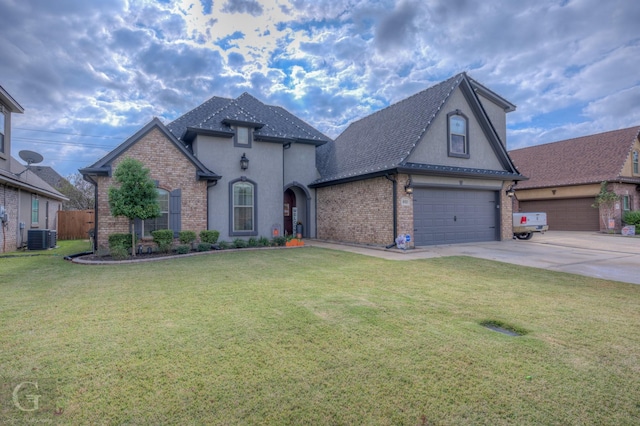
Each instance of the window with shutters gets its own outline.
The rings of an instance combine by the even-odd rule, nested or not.
[[[162,189],[157,189],[158,195],[158,201],[160,209],[160,216],[142,221],[142,225],[141,234],[145,237],[150,237],[152,236],[151,232],[156,230],[169,229],[169,192]]]

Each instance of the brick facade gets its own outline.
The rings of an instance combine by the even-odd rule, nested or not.
[[[0,185],[0,199],[6,210],[8,220],[5,224],[0,224],[2,227],[0,234],[0,253],[10,252],[15,250],[18,245],[17,237],[19,224],[17,207],[18,205],[18,190],[12,187],[5,185]],[[26,237],[26,229],[25,232],[25,239]]]
[[[508,240],[513,238],[513,223],[512,216],[513,218],[514,204],[518,201],[513,197],[506,196],[506,191],[512,186],[514,182],[505,181],[502,186],[502,190],[500,192],[500,215],[501,213],[500,223],[501,227],[500,232],[500,240]]]
[[[319,239],[366,244],[388,245],[394,240],[393,231],[393,206],[390,201],[392,197],[392,182],[383,177],[341,184],[317,189],[317,235]]]
[[[608,189],[616,193],[621,198],[616,204],[617,208],[614,210],[615,228],[615,232],[621,232],[623,225],[623,217],[626,212],[624,209],[624,201],[623,197],[627,196],[629,200],[629,211],[635,211],[640,210],[640,192],[636,191],[636,184],[610,183]],[[601,231],[605,232],[607,230],[601,218],[600,223]],[[635,230],[637,234],[640,230]],[[602,216],[602,210],[600,216]]]
[[[113,172],[124,158],[129,157],[139,160],[150,170],[150,177],[158,182],[158,187],[170,192],[176,189],[181,189],[181,230],[192,230],[197,234],[202,230],[207,229],[207,182],[196,180],[196,168],[158,129],[154,128],[113,161],[111,165]],[[125,233],[129,231],[129,222],[127,218],[111,216],[108,201],[108,190],[113,184],[112,178],[100,176],[96,178],[98,185],[98,196],[97,211],[98,217],[97,248],[108,248],[108,235],[115,233]]]
[[[318,209],[317,207],[318,238],[328,240],[389,246],[395,239],[393,232],[393,205],[392,201],[393,191],[392,182],[384,177],[376,178],[331,186],[317,189]],[[393,177],[397,182],[396,206],[397,210],[397,234],[409,234],[412,238],[406,248],[414,248],[414,235],[413,196],[406,193],[405,188],[409,181],[409,175],[401,174]],[[500,192],[500,240],[507,240],[513,238],[512,225],[512,198],[506,195],[506,190],[513,182],[506,181]]]

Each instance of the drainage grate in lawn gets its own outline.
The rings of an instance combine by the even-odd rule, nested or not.
[[[501,321],[492,320],[480,321],[480,325],[493,331],[494,331],[511,336],[521,336],[527,334],[527,331],[518,327],[512,326]]]

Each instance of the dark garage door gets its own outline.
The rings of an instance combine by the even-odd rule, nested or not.
[[[592,196],[591,198],[522,201],[519,202],[521,212],[546,212],[548,225],[550,230],[577,231],[599,231],[599,214],[598,209],[591,207],[595,200]]]
[[[414,222],[415,246],[487,241],[494,241],[498,239],[499,210],[496,191],[447,189],[437,188],[416,188],[414,192]]]

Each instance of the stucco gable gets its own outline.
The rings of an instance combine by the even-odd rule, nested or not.
[[[468,77],[464,72],[351,124],[336,140],[318,148],[317,165],[322,177],[313,184],[321,186],[330,182],[348,179],[355,179],[398,169],[412,163],[411,155],[429,132],[436,118],[442,114],[442,109],[452,95],[457,89],[463,94],[481,129],[488,141],[501,170],[506,170],[510,178],[517,179],[521,178],[517,172],[476,94],[481,86],[486,94],[490,91]],[[499,102],[506,111],[513,106],[495,94],[495,102]],[[476,163],[471,169],[481,170]],[[447,163],[443,165],[462,166]],[[494,166],[496,161],[489,165]]]

